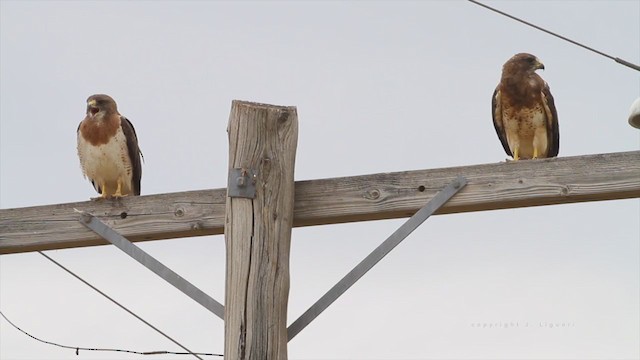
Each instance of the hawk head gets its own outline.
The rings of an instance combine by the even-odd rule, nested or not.
[[[114,100],[110,96],[103,94],[98,94],[90,96],[87,100],[87,111],[86,113],[88,118],[92,118],[97,117],[98,119],[111,114],[117,114],[117,106]]]
[[[503,67],[503,75],[526,74],[533,74],[536,70],[545,68],[543,63],[535,56],[531,54],[525,53],[520,53],[515,55],[506,62]]]

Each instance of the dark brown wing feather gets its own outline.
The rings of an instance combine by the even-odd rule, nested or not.
[[[502,117],[502,105],[500,99],[498,99],[499,93],[499,85],[494,92],[492,98],[492,115],[494,127],[499,138],[505,151],[509,156],[513,156],[509,147],[508,141],[507,140]]]
[[[543,94],[546,100],[545,106],[548,107],[549,111],[551,112],[550,116],[547,116],[547,124],[548,150],[547,157],[556,157],[559,152],[559,127],[558,118],[553,96],[551,95],[549,86],[545,82],[543,89]]]
[[[121,116],[121,126],[127,142],[128,154],[131,160],[132,168],[132,188],[134,195],[140,195],[141,183],[141,175],[142,171],[141,166],[141,152],[139,148],[137,136],[134,128],[131,122],[123,116]]]

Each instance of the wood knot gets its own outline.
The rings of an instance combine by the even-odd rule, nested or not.
[[[127,212],[123,212],[120,214],[120,218],[122,219],[126,219],[128,215]]]
[[[375,200],[379,198],[380,198],[381,193],[380,192],[378,189],[370,189],[365,192],[365,198],[371,200]]]
[[[288,121],[290,114],[287,110],[281,110],[279,116],[277,120],[278,125],[281,125]]]
[[[416,189],[420,192],[424,192],[426,189],[427,188],[423,185],[421,185]]]
[[[267,179],[269,176],[271,168],[271,158],[266,156],[261,159],[260,173],[262,174],[263,178],[263,179]],[[254,185],[257,181],[257,179],[254,179]]]
[[[183,208],[179,208],[175,210],[174,215],[177,217],[183,217],[185,213],[184,209]]]

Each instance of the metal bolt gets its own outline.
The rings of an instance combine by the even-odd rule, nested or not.
[[[87,224],[89,224],[91,222],[92,218],[93,217],[89,214],[83,214],[81,217],[83,222]]]
[[[241,176],[236,179],[236,183],[238,187],[242,187],[240,188],[246,187],[246,178],[245,176]]]

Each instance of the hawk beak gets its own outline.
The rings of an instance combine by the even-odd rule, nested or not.
[[[535,69],[540,69],[544,70],[545,68],[544,64],[538,59],[536,59]]]
[[[87,102],[87,113],[91,115],[92,116],[99,112],[99,108],[96,106],[96,102],[97,103],[95,99],[93,99]]]

